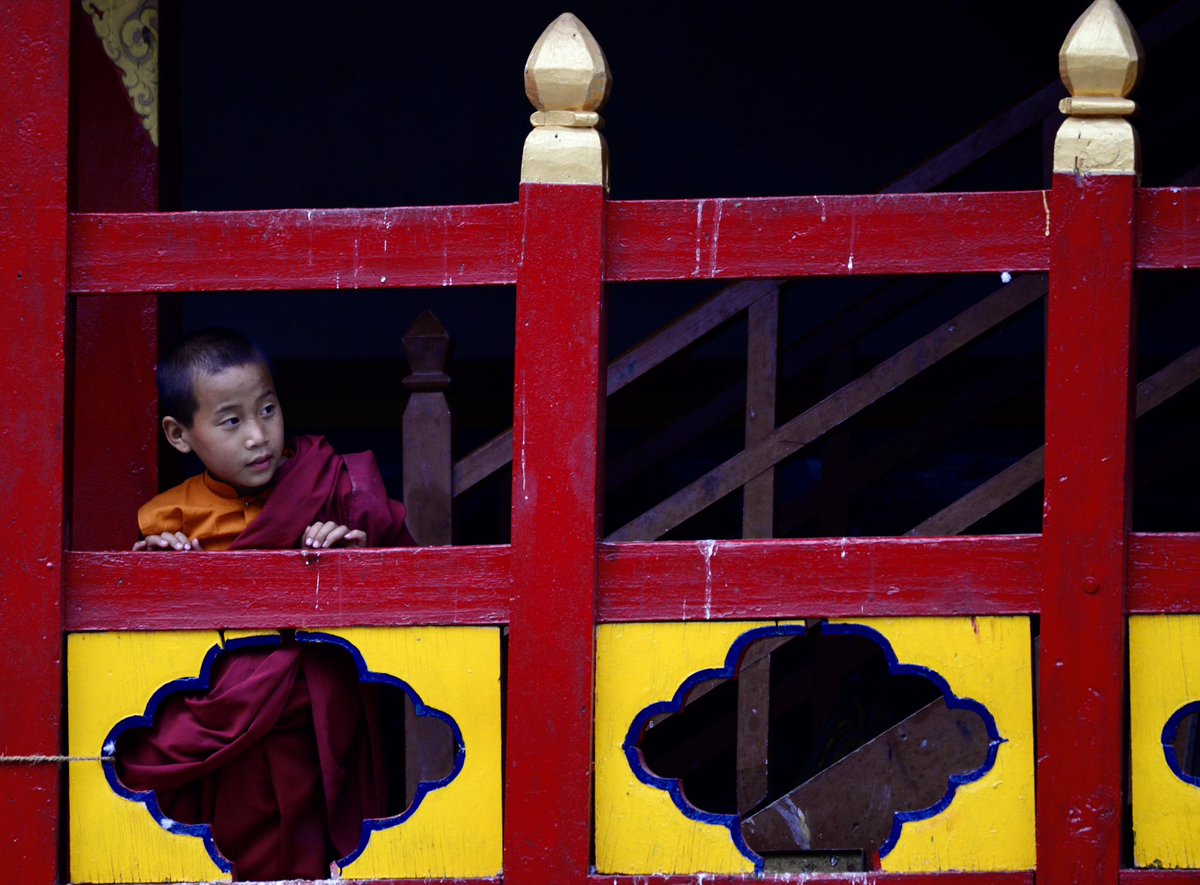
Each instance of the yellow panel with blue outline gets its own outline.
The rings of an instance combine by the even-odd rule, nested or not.
[[[208,824],[182,824],[165,818],[151,793],[133,793],[118,781],[112,757],[119,737],[126,729],[148,726],[163,700],[180,691],[206,690],[218,655],[247,646],[280,642],[278,634],[245,632],[223,636],[215,631],[72,634],[68,639],[68,705],[70,754],[89,760],[72,763],[70,777],[71,880],[80,883],[228,881],[231,866],[214,844]],[[338,864],[343,879],[492,876],[501,873],[502,819],[499,629],[487,627],[424,627],[416,628],[359,628],[295,634],[296,642],[333,643],[351,654],[363,681],[394,685],[409,694],[416,715],[444,720],[456,745],[452,771],[443,780],[421,784],[411,805],[396,817],[364,821],[360,846]]]
[[[1129,618],[1130,718],[1134,862],[1138,866],[1183,870],[1200,866],[1200,751],[1200,615],[1148,615]]]
[[[637,743],[648,724],[681,709],[691,689],[708,680],[733,677],[749,644],[772,637],[803,636],[808,628],[797,622],[690,622],[601,625],[597,633],[596,758],[596,866],[601,874],[751,874],[764,871],[764,859],[745,844],[738,815],[702,812],[686,800],[679,781],[657,776],[644,765]],[[978,712],[988,731],[987,759],[977,770],[950,777],[943,799],[928,808],[896,814],[891,833],[879,854],[882,870],[904,872],[962,870],[989,871],[1033,869],[1035,858],[1031,636],[1027,617],[869,619],[821,624],[822,634],[864,637],[879,645],[892,675],[920,676],[936,685],[949,706]]]

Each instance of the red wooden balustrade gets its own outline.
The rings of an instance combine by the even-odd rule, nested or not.
[[[504,880],[514,883],[692,883],[699,878],[590,875],[593,636],[597,622],[882,615],[1031,614],[1041,618],[1038,809],[1039,882],[1196,882],[1196,873],[1120,870],[1125,615],[1129,612],[1200,612],[1200,535],[1133,535],[1128,527],[1128,456],[1134,405],[1129,363],[1133,271],[1181,268],[1200,264],[1200,189],[1137,189],[1132,178],[1058,176],[1051,194],[1038,192],[610,202],[601,187],[524,184],[517,204],[401,209],[140,214],[67,213],[67,15],[63,3],[12,4],[0,44],[3,107],[19,125],[0,127],[0,292],[5,320],[0,388],[9,512],[0,540],[1,626],[20,651],[0,656],[0,803],[8,829],[0,843],[0,867],[31,883],[59,881],[61,653],[63,630],[168,629],[212,625],[509,624]],[[1050,273],[1047,422],[1047,514],[1043,536],[721,542],[714,557],[691,543],[602,543],[600,536],[605,349],[603,284],[612,281],[980,272]],[[67,550],[64,540],[68,300],[106,294],[134,304],[147,293],[197,291],[391,288],[515,283],[517,312],[512,546],[353,551],[231,553],[179,558]],[[855,875],[855,883],[1033,883],[1028,873]],[[547,730],[554,729],[557,763],[543,759]],[[784,877],[780,881],[845,882],[834,876]],[[705,884],[747,881],[741,877],[703,876]]]

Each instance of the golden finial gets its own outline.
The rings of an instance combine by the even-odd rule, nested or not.
[[[1138,170],[1138,149],[1136,132],[1125,118],[1136,110],[1136,104],[1127,97],[1136,84],[1141,72],[1142,48],[1134,29],[1115,0],[1095,0],[1072,26],[1059,52],[1060,75],[1071,96],[1060,101],[1060,110],[1068,115],[1055,138],[1054,173],[1093,174],[1136,174]]]
[[[521,175],[521,183],[602,184],[607,187],[607,147],[598,130],[603,122],[598,112],[610,92],[611,78],[603,52],[587,28],[572,14],[564,13],[548,26],[531,50],[525,69],[526,95],[537,110],[531,117],[532,131],[525,142]]]

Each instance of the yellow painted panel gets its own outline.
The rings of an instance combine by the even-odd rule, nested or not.
[[[688,622],[684,623],[601,624],[597,633],[595,759],[596,768],[595,829],[597,870],[603,874],[754,873],[754,864],[738,851],[727,828],[689,819],[680,812],[666,792],[638,781],[621,748],[629,728],[640,712],[652,704],[670,700],[688,677],[702,670],[722,667],[733,642],[742,634],[759,627],[773,626],[775,622]]]
[[[1028,618],[915,618],[907,619],[866,619],[853,622],[877,631],[889,641],[900,662],[928,668],[942,676],[957,696],[978,701],[992,714],[1002,739],[993,768],[977,782],[960,786],[950,806],[930,820],[908,822],[883,864],[886,870],[907,871],[1032,869],[1035,862],[1031,644]],[[596,864],[602,874],[750,873],[755,865],[738,851],[726,827],[691,820],[680,813],[667,793],[637,780],[621,747],[635,716],[653,703],[670,700],[683,682],[697,671],[721,667],[733,643],[743,633],[775,623],[692,623],[603,625],[598,629],[596,717]]]
[[[976,871],[1027,870],[1035,867],[1034,792],[1031,643],[1029,620],[1023,617],[859,619],[854,621],[880,633],[890,642],[899,663],[927,667],[943,677],[956,697],[973,699],[988,709],[1004,742],[999,745],[994,767],[979,780],[960,786],[949,806],[934,817],[906,823],[893,850],[881,859],[881,867],[888,871],[905,872],[953,870]]]
[[[1163,729],[1172,715],[1186,704],[1200,700],[1200,615],[1164,615],[1160,616],[1135,616],[1130,618],[1130,682],[1133,822],[1135,864],[1140,867],[1189,868],[1200,866],[1200,789],[1180,779],[1167,763],[1162,742]]]
[[[205,654],[220,641],[215,631],[74,634],[68,637],[68,743],[71,756],[99,757],[105,738],[120,720],[145,713],[145,705],[157,689],[173,680],[197,676]],[[226,881],[230,878],[213,863],[199,838],[168,833],[155,822],[144,805],[118,796],[109,786],[99,762],[77,762],[70,765],[70,879],[76,883]]]
[[[341,872],[346,879],[491,877],[502,872],[502,766],[499,649],[499,629],[487,627],[426,627],[418,628],[358,628],[323,631],[346,639],[360,651],[370,671],[389,674],[407,683],[427,705],[452,717],[461,731],[466,752],[462,770],[448,785],[427,794],[414,814],[398,826],[372,833],[367,848]]]

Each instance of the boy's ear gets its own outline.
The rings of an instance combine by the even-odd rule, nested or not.
[[[186,437],[186,427],[176,419],[170,416],[165,416],[162,421],[162,428],[167,439],[171,446],[182,453],[190,453],[192,449]]]

